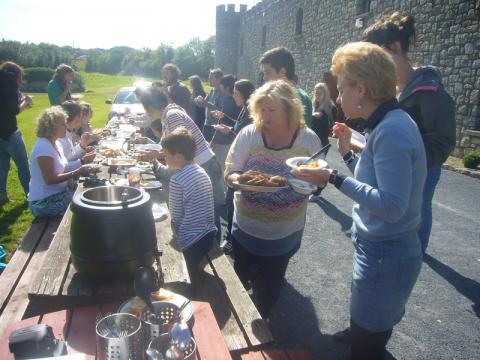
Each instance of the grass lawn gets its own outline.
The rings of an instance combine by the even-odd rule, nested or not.
[[[10,255],[16,247],[31,224],[33,217],[28,208],[28,204],[18,179],[16,167],[12,160],[8,179],[7,190],[11,201],[0,208],[0,245],[4,246]],[[110,105],[104,103],[106,99],[112,99],[119,88],[123,86],[131,86],[137,78],[130,76],[114,76],[97,73],[81,73],[87,90],[82,100],[91,104],[94,112],[92,122],[93,127],[103,127],[106,122]],[[35,93],[33,96],[33,106],[25,110],[17,116],[18,125],[27,146],[27,153],[30,154],[33,146],[37,139],[35,133],[35,119],[45,108],[49,107],[47,94],[41,94]],[[204,84],[207,93],[210,88]]]

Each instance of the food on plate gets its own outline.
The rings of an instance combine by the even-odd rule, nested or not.
[[[136,165],[136,160],[127,158],[111,158],[107,159],[107,165],[110,166],[126,166],[124,167],[132,166]]]
[[[276,176],[268,174],[258,171],[249,170],[242,174],[238,178],[238,183],[247,185],[260,186],[278,187],[282,187],[286,185],[286,179],[281,176]]]
[[[129,313],[139,317],[146,305],[139,297],[136,296],[130,300],[128,308],[123,309],[124,312]]]
[[[174,295],[174,293],[163,288],[160,288],[157,292],[153,292],[151,295],[152,302],[153,301],[161,301],[170,300]]]
[[[124,153],[119,149],[105,148],[100,151],[100,154],[104,156],[105,157],[110,158],[124,155]]]
[[[300,168],[320,168],[320,164],[316,161],[312,161],[306,164],[304,164],[297,166]]]

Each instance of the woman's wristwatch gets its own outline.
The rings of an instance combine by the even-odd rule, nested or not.
[[[335,184],[335,181],[338,174],[338,170],[335,169],[334,168],[330,174],[328,182],[331,184]]]
[[[355,155],[353,151],[351,150],[349,150],[343,157],[343,161],[344,161],[346,165],[348,165],[355,159]]]
[[[328,181],[329,183],[334,185],[339,190],[342,184],[346,177],[338,173],[338,170],[334,169],[333,169],[330,174]]]

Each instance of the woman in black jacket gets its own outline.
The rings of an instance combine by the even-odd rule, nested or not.
[[[20,66],[12,62],[5,62],[0,65],[0,169],[0,206],[9,201],[6,187],[11,158],[15,163],[18,170],[18,176],[26,196],[29,191],[29,186],[30,176],[28,160],[25,143],[22,137],[21,133],[18,129],[16,115],[31,104],[31,97],[22,95],[19,91],[20,86],[22,82],[24,72]]]
[[[216,130],[229,137],[233,140],[243,127],[249,125],[252,121],[248,109],[248,101],[251,95],[255,90],[255,86],[248,80],[242,79],[235,82],[233,92],[233,97],[236,104],[241,110],[236,120],[228,119],[235,125],[229,126],[222,124],[217,125]],[[226,196],[227,214],[228,221],[226,241],[221,245],[225,253],[230,253],[232,249],[231,236],[231,231],[233,216],[233,198],[234,190],[228,187]],[[222,113],[222,117],[227,117],[226,115]]]

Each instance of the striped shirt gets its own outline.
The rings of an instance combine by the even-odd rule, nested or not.
[[[196,152],[194,160],[197,165],[202,165],[212,158],[214,155],[203,135],[198,127],[195,123],[182,108],[175,104],[170,104],[164,110],[162,118],[162,138],[173,132],[176,128],[182,127],[186,128],[194,137],[196,144]]]
[[[305,223],[305,218],[308,202],[308,196],[300,194],[289,187],[278,191],[270,193],[254,192],[236,192],[234,200],[234,214],[232,234],[246,249],[255,254],[265,256],[275,256],[288,253],[299,244]],[[254,124],[250,124],[241,130],[235,139],[226,160],[226,175],[236,172],[244,172],[248,170],[262,171],[269,174],[290,177],[290,167],[286,165],[286,159],[297,156],[311,156],[321,148],[320,140],[312,130],[305,128],[299,130],[290,146],[280,149],[273,149],[266,146],[261,131],[256,128]],[[242,232],[235,232],[238,228]]]
[[[180,249],[184,251],[208,233],[216,230],[214,223],[214,212],[213,191],[210,179],[205,170],[196,164],[188,164],[170,178],[169,206],[172,228],[177,236]]]

